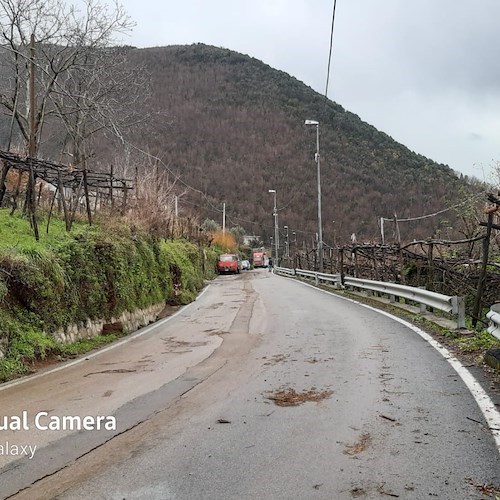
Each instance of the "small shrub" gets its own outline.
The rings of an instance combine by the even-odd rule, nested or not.
[[[496,347],[500,347],[500,341],[495,337],[485,330],[482,331],[469,336],[462,336],[454,339],[461,351],[468,353],[481,352],[485,351],[488,349]]]
[[[17,377],[27,372],[28,370],[27,366],[21,361],[19,359],[1,358],[0,361],[0,382],[5,382],[12,379]]]

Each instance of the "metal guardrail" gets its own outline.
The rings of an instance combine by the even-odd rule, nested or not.
[[[295,272],[297,276],[310,277],[315,279],[316,277],[316,273],[312,271],[297,269],[295,269]]]
[[[312,271],[297,269],[295,269],[295,275],[300,276],[314,278],[316,284],[320,284],[321,281],[332,283],[336,286],[340,288],[340,274],[334,274],[320,273]]]
[[[293,269],[279,267],[275,266],[274,268],[274,272],[287,275],[295,276],[295,270]]]
[[[449,296],[419,288],[399,284],[356,278],[344,276],[344,286],[379,292],[389,295],[391,302],[395,302],[395,297],[401,297],[419,303],[421,313],[425,312],[427,306],[446,312],[456,317],[457,329],[465,328],[465,306],[463,297],[453,296]],[[323,281],[333,283],[337,287],[342,286],[340,274],[329,274],[297,269],[280,268],[276,268],[276,273],[313,278],[318,285]],[[496,313],[500,324],[500,310]],[[500,336],[500,327],[498,325],[498,333]]]
[[[500,302],[491,306],[489,311],[486,316],[489,319],[490,323],[488,328],[488,332],[500,340]]]
[[[345,285],[385,293],[393,297],[399,296],[451,314],[459,315],[458,297],[454,296],[449,296],[419,288],[398,284],[348,277],[346,276],[344,281]]]

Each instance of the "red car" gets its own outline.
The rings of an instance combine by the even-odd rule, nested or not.
[[[239,258],[236,254],[221,254],[218,259],[217,264],[217,270],[219,274],[226,273],[236,273],[234,274],[240,273],[241,269],[241,262]]]

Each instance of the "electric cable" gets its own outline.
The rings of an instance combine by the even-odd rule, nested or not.
[[[333,44],[334,26],[335,21],[336,5],[336,0],[334,0],[333,9],[332,19],[331,30],[330,40],[329,55],[328,59],[327,76],[325,94],[325,98],[328,98],[328,90],[330,74],[331,59],[332,53]]]
[[[480,193],[475,195],[474,195],[463,201],[457,204],[447,208],[434,213],[416,217],[401,219],[394,217],[390,218],[380,217],[381,220],[388,221],[392,221],[396,218],[398,222],[404,222],[415,221],[424,219],[434,217],[441,214],[463,205],[477,198],[484,196],[484,193]]]

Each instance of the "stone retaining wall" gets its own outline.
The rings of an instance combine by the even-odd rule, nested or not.
[[[144,309],[131,312],[125,311],[119,317],[106,320],[100,319],[94,320],[88,319],[84,324],[76,325],[77,324],[70,325],[53,333],[52,336],[58,341],[62,343],[71,343],[103,334],[103,330],[114,331],[133,332],[157,320],[159,314],[165,307],[165,303],[163,302]],[[2,356],[0,347],[0,358]]]

